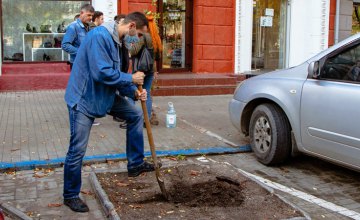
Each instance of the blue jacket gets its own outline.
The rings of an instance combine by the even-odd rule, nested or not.
[[[73,63],[74,61],[79,48],[87,33],[87,31],[84,25],[79,18],[73,22],[66,28],[66,32],[63,38],[61,46],[63,50],[70,54],[70,62]]]
[[[88,116],[93,117],[103,117],[109,112],[113,104],[116,90],[119,90],[120,94],[133,98],[137,88],[132,82],[132,75],[120,71],[121,62],[119,54],[121,45],[116,28],[115,22],[110,22],[98,27],[89,32],[80,46],[76,57],[73,66],[65,93],[65,100],[68,106],[72,108],[76,106],[76,109]]]

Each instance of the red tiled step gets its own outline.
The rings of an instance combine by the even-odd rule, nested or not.
[[[21,91],[36,90],[59,89],[65,89],[69,78],[70,72],[62,73],[48,73],[46,74],[42,73],[38,74],[32,73],[34,74],[3,74],[0,78],[0,91]]]
[[[61,73],[70,72],[70,66],[65,63],[28,63],[30,64],[25,63],[25,64],[20,63],[18,64],[3,64],[2,67],[2,73],[3,75],[12,74],[42,74],[57,73]]]
[[[236,84],[232,85],[212,85],[190,86],[165,86],[154,88],[152,91],[152,95],[155,96],[190,96],[211,95],[233,94],[236,88]]]

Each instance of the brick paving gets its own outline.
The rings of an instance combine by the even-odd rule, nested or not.
[[[17,162],[21,161],[55,159],[64,157],[68,143],[68,120],[66,107],[63,100],[64,91],[58,90],[49,91],[8,93],[0,93],[0,156],[1,162]],[[159,150],[171,150],[191,148],[198,149],[217,146],[227,146],[223,142],[206,134],[206,129],[238,145],[244,145],[249,141],[238,133],[228,120],[227,106],[231,96],[180,97],[155,97],[154,102],[161,124],[153,129],[156,145]],[[285,165],[276,167],[266,167],[257,162],[252,153],[211,156],[211,158],[217,161],[230,163],[236,167],[264,178],[301,191],[356,212],[360,214],[360,174],[356,172],[330,164],[321,160],[308,157],[301,157],[293,159]],[[7,202],[36,219],[104,219],[100,206],[94,196],[83,192],[81,196],[89,205],[92,212],[83,214],[75,214],[67,208],[62,205],[62,167],[54,170],[27,170],[14,173],[0,173],[0,202]],[[101,119],[96,119],[102,124],[93,128],[87,155],[98,155],[124,152],[125,140],[125,130],[118,129],[118,124],[109,117]],[[285,193],[278,192],[283,196],[309,213],[313,219],[349,219],[331,210],[326,209]],[[90,171],[125,170],[126,162],[94,164],[83,168],[83,191],[87,192],[91,189],[87,177]],[[174,129],[165,129],[165,115],[168,101],[174,102],[178,117],[178,127]],[[60,207],[48,207],[49,204],[60,204]],[[196,162],[195,158],[189,158],[188,163]],[[196,125],[191,126],[183,120]],[[172,163],[166,159],[164,163]]]
[[[15,162],[56,159],[65,157],[67,151],[69,135],[68,112],[63,98],[64,94],[64,90],[54,90],[50,91],[0,93],[0,162]],[[165,113],[166,106],[159,106],[156,110],[158,113],[161,125],[153,127],[153,134],[157,150],[195,149],[212,146],[224,146],[224,143],[216,140],[204,134],[194,135],[195,129],[179,120],[178,125],[175,129],[167,129],[165,126]],[[87,151],[86,156],[90,156],[125,153],[125,130],[118,127],[119,123],[112,120],[112,117],[107,117],[95,120],[101,123],[99,126],[93,126]],[[144,130],[145,146],[145,150],[149,152],[149,146],[147,142],[146,132]],[[181,132],[181,138],[177,137]]]

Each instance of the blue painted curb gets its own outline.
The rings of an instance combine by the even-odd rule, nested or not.
[[[236,153],[249,152],[252,150],[248,144],[243,146],[235,147],[214,147],[199,149],[186,149],[176,150],[160,151],[156,151],[157,156],[161,157],[170,156],[182,155],[186,156],[197,155],[225,154]],[[34,169],[34,168],[43,166],[50,167],[58,167],[65,163],[65,157],[61,157],[63,158],[59,158],[47,160],[35,160],[25,161],[10,163],[0,162],[0,170],[12,168],[19,170]],[[99,162],[103,162],[109,160],[125,160],[126,156],[125,152],[120,154],[108,154],[89,156],[85,156],[83,160],[84,163]],[[146,151],[144,156],[150,156],[152,152]]]

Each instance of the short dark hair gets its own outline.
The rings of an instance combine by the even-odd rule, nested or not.
[[[93,16],[92,17],[92,21],[94,22],[96,18],[103,16],[103,12],[99,11],[95,11]]]
[[[74,17],[74,21],[75,20],[80,17],[80,14],[76,14]]]
[[[127,15],[124,20],[124,24],[127,24],[131,22],[135,22],[137,30],[145,26],[149,27],[148,21],[146,17],[143,13],[139,12],[134,12]]]
[[[81,11],[85,11],[89,12],[94,13],[95,11],[94,7],[90,4],[85,4],[81,7]]]
[[[120,20],[125,18],[126,16],[126,14],[119,14],[115,16],[114,19],[115,21],[119,22]]]

